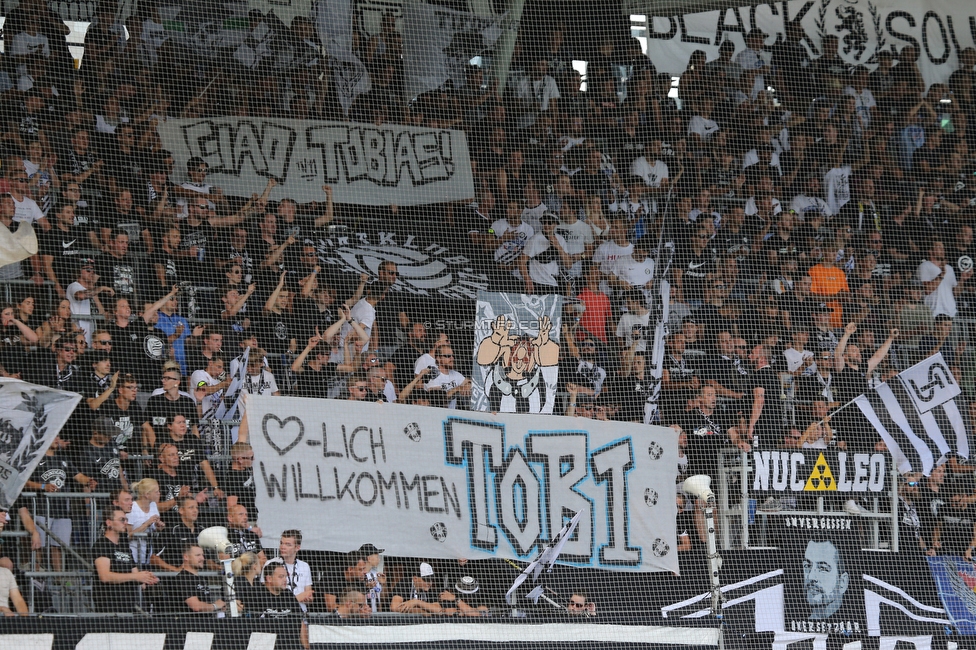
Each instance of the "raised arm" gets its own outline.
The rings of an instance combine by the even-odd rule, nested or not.
[[[839,372],[843,371],[845,364],[843,355],[850,337],[857,331],[857,325],[854,323],[848,323],[842,336],[834,352],[834,370],[839,373]]]
[[[872,374],[877,367],[883,362],[889,352],[894,341],[899,335],[899,330],[895,328],[890,331],[889,336],[867,362],[867,373],[868,375]]]

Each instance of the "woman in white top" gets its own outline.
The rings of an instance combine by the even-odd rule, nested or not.
[[[157,504],[160,497],[160,490],[158,482],[151,478],[146,478],[132,484],[132,491],[135,497],[131,511],[127,517],[128,522],[132,529],[130,535],[148,532],[148,536],[133,537],[130,542],[130,547],[134,561],[141,566],[149,565],[149,558],[153,553],[153,537],[166,526],[160,516]]]

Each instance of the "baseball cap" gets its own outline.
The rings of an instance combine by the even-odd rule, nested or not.
[[[831,313],[833,310],[825,303],[820,303],[814,308],[813,312],[822,314],[827,313]]]
[[[376,555],[382,554],[385,550],[377,547],[371,543],[367,543],[362,545],[357,551],[357,553],[363,556]]]
[[[434,571],[431,565],[425,562],[421,562],[419,566],[419,577],[424,578],[429,577],[434,575]]]
[[[540,223],[544,225],[547,224],[558,225],[560,222],[557,216],[550,212],[545,212],[540,219]]]

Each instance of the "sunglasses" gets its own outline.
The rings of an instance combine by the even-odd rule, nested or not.
[[[454,357],[454,355],[452,354],[442,354],[437,356],[441,358],[446,358],[450,359]]]

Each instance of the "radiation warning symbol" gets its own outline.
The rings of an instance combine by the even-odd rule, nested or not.
[[[836,483],[831,470],[825,459],[821,452],[812,471],[805,484],[804,491],[837,491]]]

